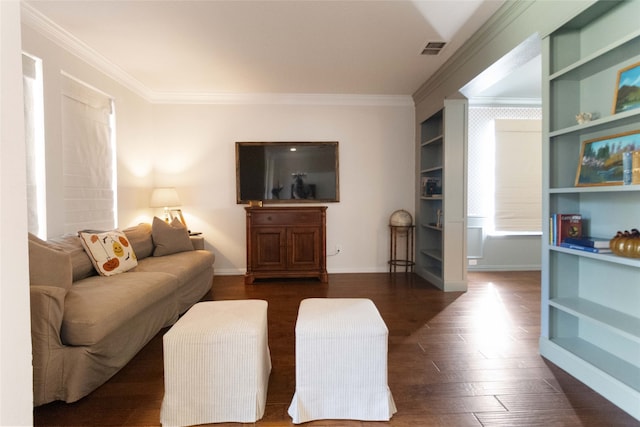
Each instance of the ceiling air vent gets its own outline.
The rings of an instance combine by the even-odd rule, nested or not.
[[[423,55],[437,55],[444,47],[446,43],[444,42],[428,42],[427,44],[421,53]]]

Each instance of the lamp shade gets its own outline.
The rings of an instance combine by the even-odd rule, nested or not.
[[[155,188],[152,193],[150,203],[150,207],[172,207],[181,205],[176,189],[171,187],[172,188]]]

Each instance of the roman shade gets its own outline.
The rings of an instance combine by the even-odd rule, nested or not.
[[[114,146],[112,138],[112,101],[110,97],[67,75],[62,74],[62,123],[63,197],[65,217],[64,222],[64,233],[73,233],[83,229],[109,230],[115,227],[115,163]]]

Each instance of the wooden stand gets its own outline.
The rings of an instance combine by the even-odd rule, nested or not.
[[[326,206],[303,207],[246,207],[247,269],[245,280],[245,284],[252,284],[257,278],[287,278],[316,277],[325,284],[328,280],[326,268]]]
[[[389,272],[397,272],[397,267],[400,266],[405,268],[405,272],[413,272],[413,268],[415,264],[414,259],[414,225],[406,226],[396,226],[390,225],[390,251]],[[398,236],[404,236],[405,242],[405,259],[399,259],[397,253],[397,244]]]

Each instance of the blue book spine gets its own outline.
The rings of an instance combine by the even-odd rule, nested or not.
[[[590,238],[586,237],[578,238],[567,237],[564,241],[572,244],[589,247],[600,248],[609,248],[609,240],[601,239]]]
[[[568,243],[566,241],[562,243],[559,246],[571,249],[577,250],[594,253],[602,253],[611,252],[610,250],[606,249],[602,249],[590,247],[579,245]]]

